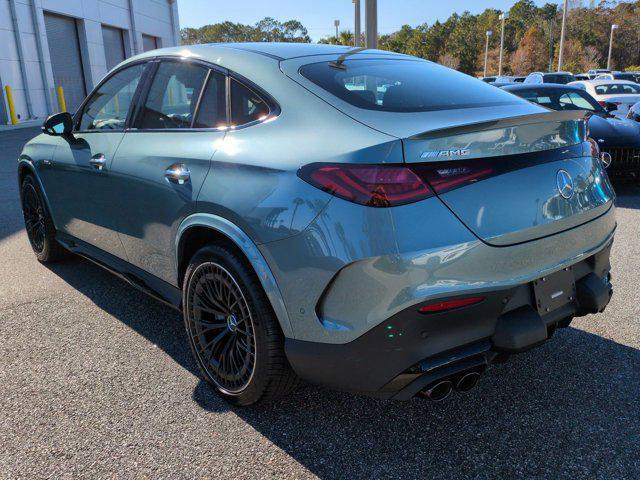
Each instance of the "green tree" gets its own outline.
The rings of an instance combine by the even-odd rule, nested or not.
[[[181,42],[186,45],[191,44],[258,41],[257,42],[311,42],[306,28],[298,20],[291,20],[280,22],[270,17],[266,17],[253,26],[230,22],[229,21],[208,25],[198,28],[185,28],[181,30]]]
[[[481,36],[478,27],[478,17],[466,11],[458,19],[455,28],[453,29],[446,42],[446,53],[459,60],[459,69],[466,73],[474,73],[477,69],[478,53],[482,50],[484,35]]]
[[[511,64],[512,72],[517,75],[525,75],[533,71],[545,70],[548,62],[548,51],[544,33],[539,26],[535,25],[529,28],[523,37],[518,48],[511,58]]]
[[[331,36],[322,39],[317,43],[324,44],[339,45],[354,46],[354,36],[352,32],[348,30],[344,30],[339,32],[339,37]]]

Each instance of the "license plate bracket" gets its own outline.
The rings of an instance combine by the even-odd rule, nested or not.
[[[576,295],[575,278],[571,267],[567,267],[559,271],[536,280],[533,283],[537,309],[541,316],[545,315],[571,302],[575,301]]]

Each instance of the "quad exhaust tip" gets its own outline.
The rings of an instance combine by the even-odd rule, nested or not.
[[[437,402],[442,401],[448,397],[452,391],[454,386],[452,381],[448,380],[444,380],[436,383],[421,392],[420,391],[421,395],[427,398],[432,401]]]
[[[432,401],[437,402],[445,400],[451,393],[454,390],[464,393],[473,389],[477,384],[480,378],[480,373],[476,371],[470,371],[453,380],[449,379],[442,380],[435,383],[421,391],[419,395]]]
[[[480,377],[480,373],[476,372],[469,372],[464,375],[458,379],[455,385],[455,389],[460,392],[467,392],[473,389],[477,384]]]

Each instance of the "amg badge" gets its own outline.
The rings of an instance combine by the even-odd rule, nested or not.
[[[428,151],[422,152],[421,158],[432,158],[449,157],[453,157],[470,156],[470,149],[452,149],[450,150]]]

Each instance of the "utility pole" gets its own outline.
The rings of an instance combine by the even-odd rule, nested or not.
[[[366,0],[366,6],[365,17],[366,21],[365,25],[366,43],[366,48],[371,49],[376,49],[378,40],[377,15],[377,0]]]
[[[339,37],[339,30],[340,20],[336,19],[335,21],[334,19],[334,24],[336,33],[335,38],[336,36],[336,43],[338,43]]]
[[[611,26],[610,39],[608,55],[607,66],[607,70],[611,70],[612,49],[613,44],[614,32],[619,26],[616,24],[612,24]]]
[[[351,0],[354,4],[354,47],[360,47],[361,41],[361,17],[360,4],[360,0]]]
[[[566,21],[568,10],[568,0],[564,0],[564,4],[562,22],[560,41],[559,51],[558,68],[558,72],[562,71],[563,57],[564,41],[565,37]]]
[[[489,41],[489,40],[493,32],[489,29],[486,33],[485,55],[484,62],[484,71],[483,76],[486,77],[487,75],[488,53]]]
[[[499,67],[498,76],[502,76],[503,62],[504,37],[505,29],[505,22],[508,17],[508,12],[503,12],[499,18],[502,22],[501,27],[500,53],[499,56]]]

